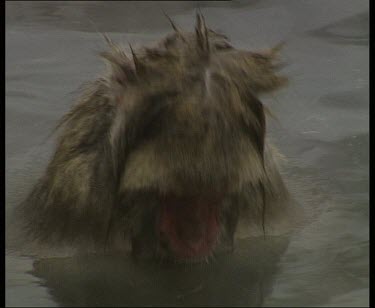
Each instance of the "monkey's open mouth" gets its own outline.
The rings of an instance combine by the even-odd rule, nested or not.
[[[183,197],[169,196],[163,198],[157,226],[157,231],[162,248],[178,259],[194,259],[207,257],[211,255],[216,244],[220,233],[219,212],[219,206],[223,198],[217,194],[212,196],[205,196]]]

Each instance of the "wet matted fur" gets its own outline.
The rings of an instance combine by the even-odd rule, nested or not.
[[[277,233],[278,224],[288,224],[293,213],[289,194],[279,173],[275,158],[276,150],[267,142],[265,108],[258,98],[260,94],[276,90],[287,83],[286,77],[277,75],[277,57],[280,46],[261,52],[253,52],[235,49],[226,36],[206,27],[203,16],[197,14],[195,32],[182,32],[172,23],[174,31],[155,46],[133,51],[130,45],[131,57],[119,46],[106,37],[110,49],[101,54],[110,68],[107,74],[89,84],[77,102],[61,121],[56,150],[45,173],[19,208],[24,224],[25,235],[31,240],[56,246],[68,244],[74,246],[90,245],[96,249],[126,247],[129,242],[134,255],[157,256],[190,259],[210,256],[221,244],[227,243],[232,247],[235,234],[246,236]]]

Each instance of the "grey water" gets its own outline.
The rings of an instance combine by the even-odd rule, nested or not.
[[[309,222],[289,238],[244,239],[237,242],[235,252],[209,264],[170,266],[159,264],[140,264],[124,256],[35,257],[6,249],[6,306],[268,306],[291,307],[314,306],[369,306],[369,0],[298,0],[272,1],[247,0],[249,1],[195,2],[27,1],[6,2],[6,217],[8,223],[13,209],[25,196],[45,167],[54,147],[54,137],[49,137],[59,118],[68,111],[80,85],[98,76],[105,68],[97,54],[106,47],[99,32],[106,32],[113,40],[138,46],[153,43],[172,30],[163,14],[163,10],[183,29],[193,29],[197,5],[203,11],[209,27],[227,33],[235,47],[255,50],[270,47],[281,41],[287,42],[282,53],[287,65],[284,70],[290,79],[289,87],[262,100],[278,118],[268,123],[270,137],[286,158],[284,176],[296,198],[309,216]],[[13,231],[9,222],[6,229],[7,235]]]

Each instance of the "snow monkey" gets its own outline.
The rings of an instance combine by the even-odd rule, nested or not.
[[[194,32],[183,32],[171,22],[174,31],[152,47],[125,50],[106,36],[108,50],[100,54],[108,65],[108,72],[88,85],[72,108],[62,119],[58,127],[59,134],[56,149],[43,175],[20,207],[27,236],[38,242],[54,245],[88,243],[96,247],[128,247],[134,256],[179,260],[183,261],[207,259],[223,247],[233,247],[236,236],[241,233],[273,232],[273,223],[282,220],[290,211],[290,197],[278,170],[273,148],[266,137],[266,110],[258,95],[279,89],[287,83],[287,78],[277,74],[279,46],[258,52],[236,49],[224,35],[208,28],[202,15],[198,12]]]

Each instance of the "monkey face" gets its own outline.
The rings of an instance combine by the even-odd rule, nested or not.
[[[25,220],[26,233],[42,241],[47,241],[54,244],[91,241],[96,245],[124,234],[131,241],[133,253],[138,256],[158,256],[181,260],[198,260],[211,256],[224,242],[232,246],[238,220],[247,211],[253,219],[261,222],[265,201],[274,198],[275,191],[281,191],[282,183],[275,167],[269,167],[265,137],[266,128],[265,108],[258,98],[259,93],[273,91],[286,83],[286,78],[278,75],[275,61],[279,46],[264,52],[253,52],[235,49],[225,36],[207,28],[202,16],[198,15],[194,33],[181,32],[174,26],[175,31],[154,47],[133,51],[131,60],[123,50],[107,38],[111,50],[102,53],[110,68],[108,75],[95,81],[61,122],[62,131],[56,151],[44,175],[21,207],[21,213]]]
[[[226,37],[206,28],[203,18],[199,15],[195,33],[182,33],[178,31],[164,39],[156,48],[145,48],[133,54],[133,63],[127,59],[116,49],[104,55],[115,67],[110,78],[116,89],[112,98],[117,105],[117,112],[111,132],[111,140],[113,160],[118,179],[118,190],[121,206],[132,208],[134,212],[142,212],[136,227],[128,232],[133,235],[133,250],[141,254],[147,250],[179,259],[193,259],[210,256],[225,233],[232,242],[238,217],[239,205],[226,201],[241,193],[249,187],[260,187],[266,178],[264,163],[265,119],[264,107],[257,97],[259,93],[272,91],[285,84],[286,78],[276,74],[274,60],[279,47],[260,53],[238,50],[231,46]],[[141,194],[150,196],[141,202],[137,199]],[[226,209],[224,203],[230,204]]]

